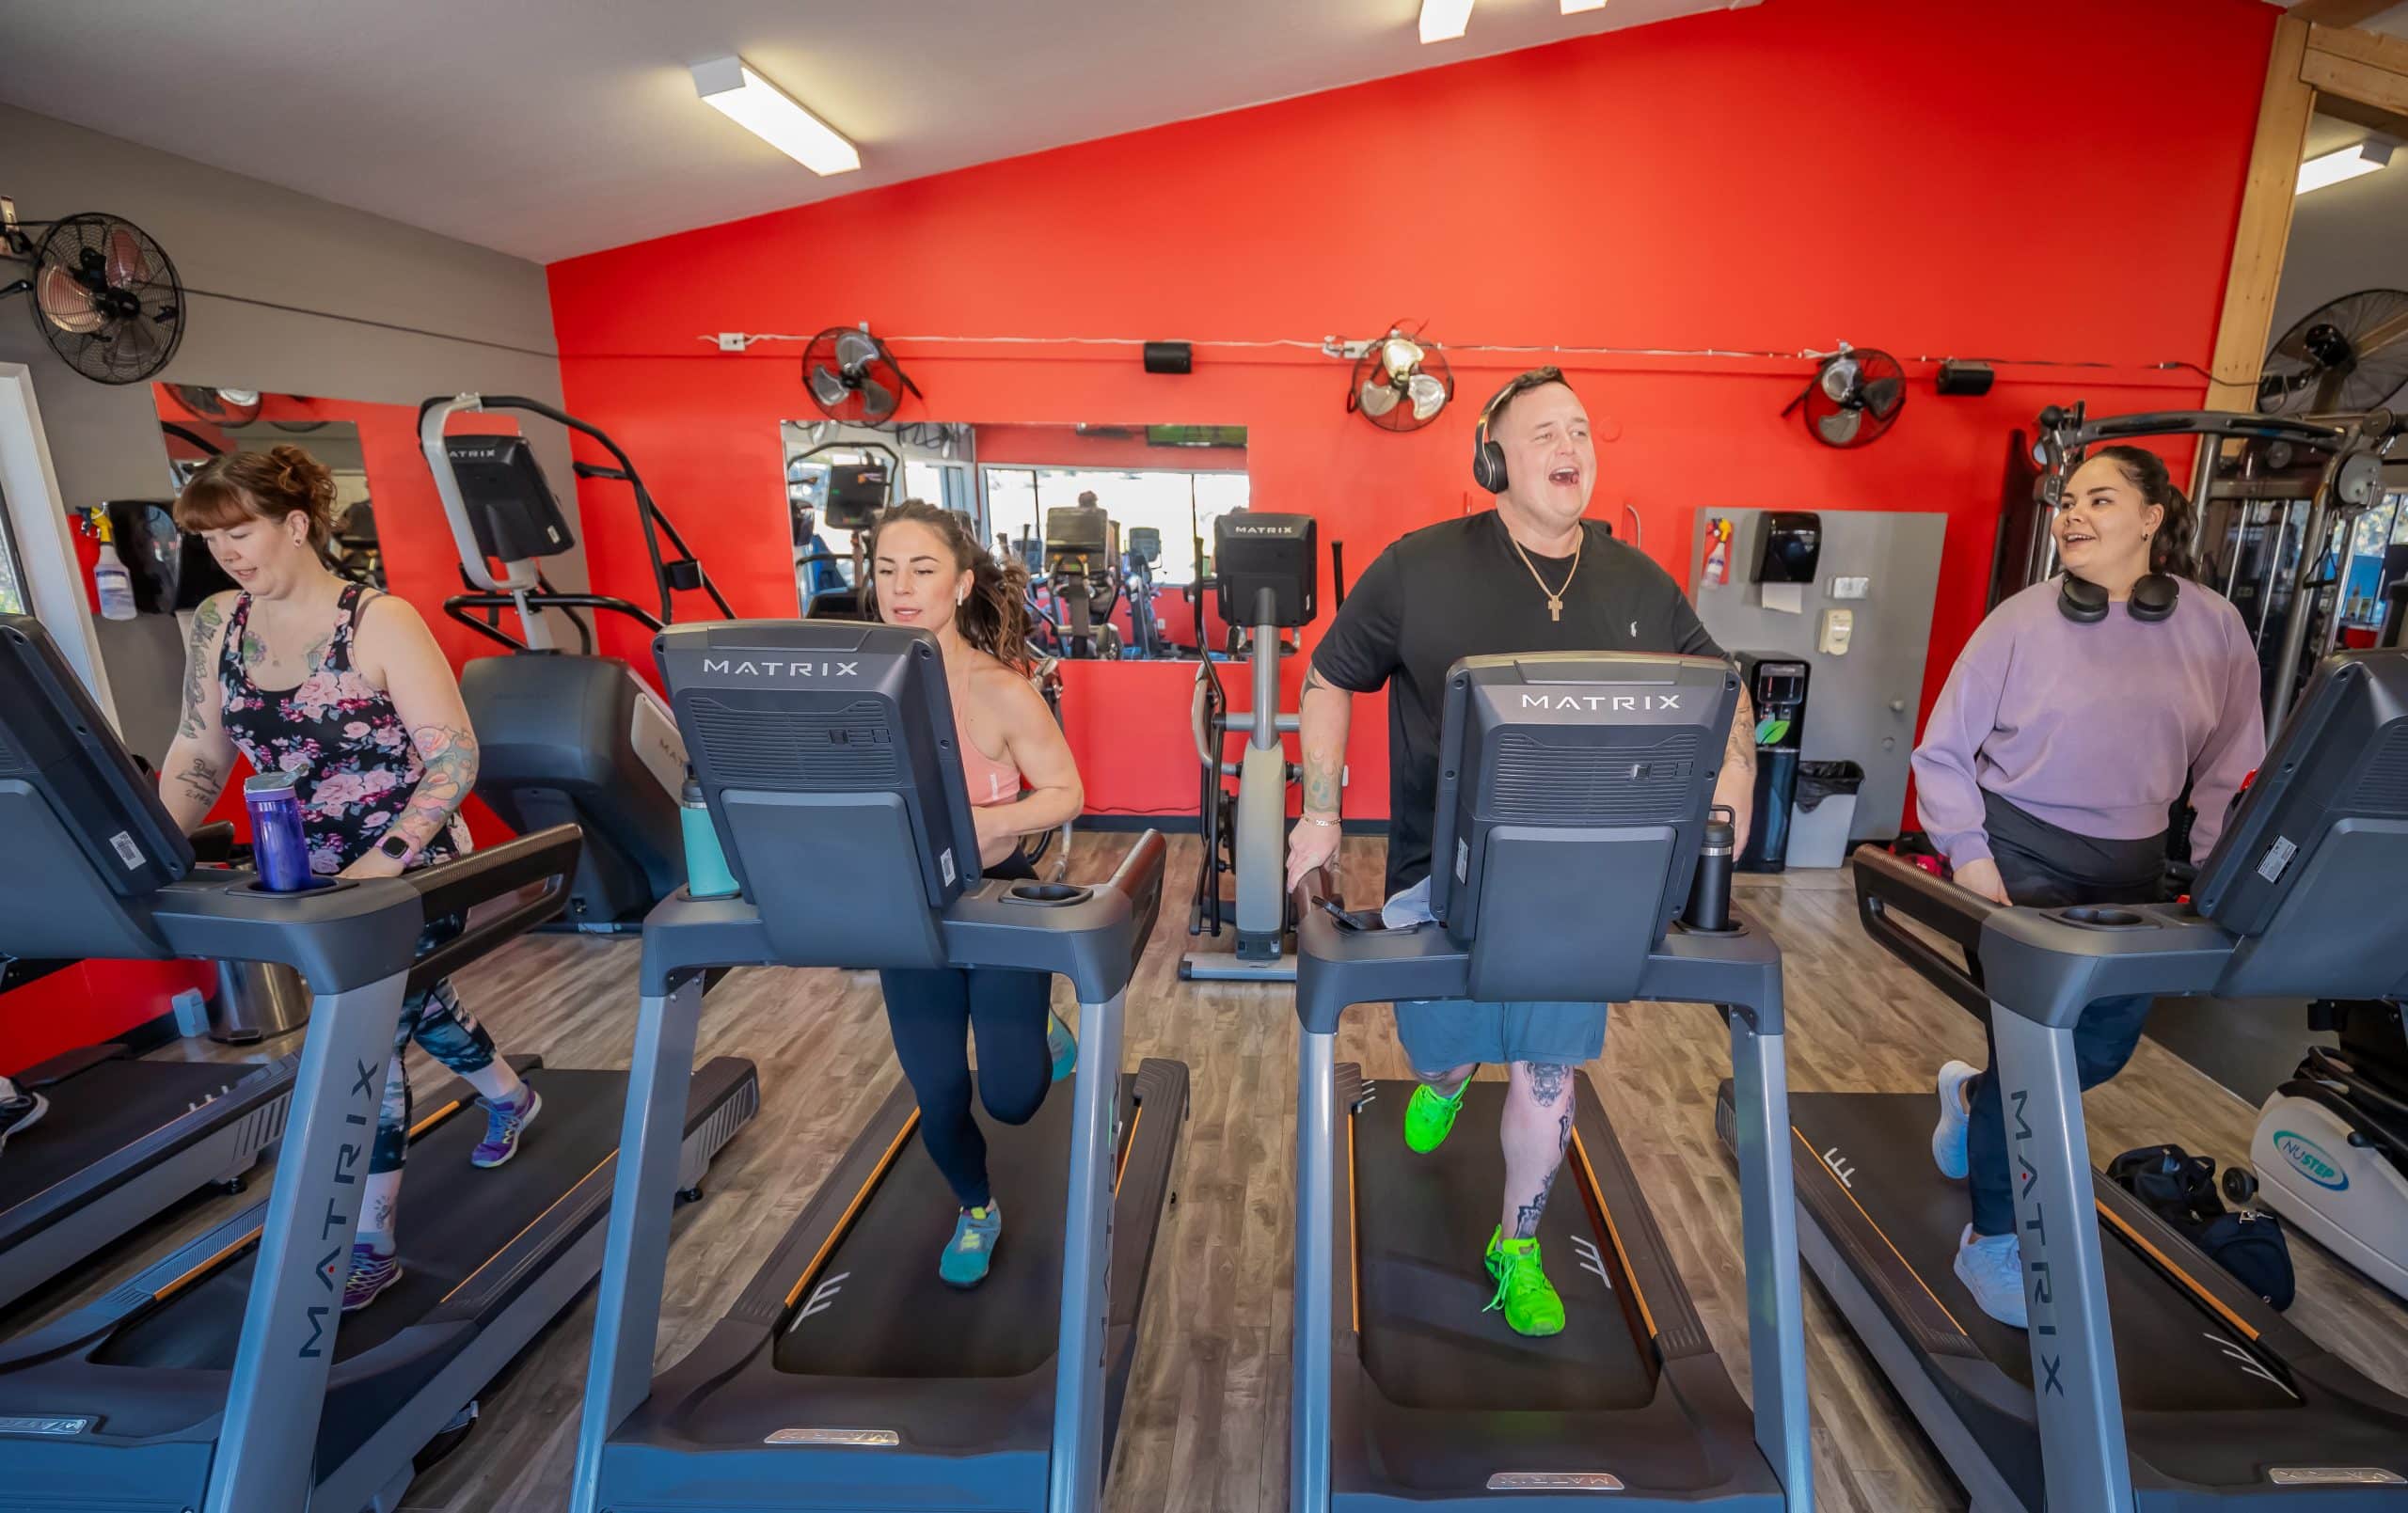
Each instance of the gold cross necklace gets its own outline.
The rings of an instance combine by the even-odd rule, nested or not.
[[[1546,598],[1552,620],[1560,623],[1562,610],[1562,594],[1568,591],[1580,564],[1582,549],[1585,545],[1585,528],[1578,532],[1571,568],[1560,590],[1550,590],[1527,551],[1509,530],[1509,540]]]

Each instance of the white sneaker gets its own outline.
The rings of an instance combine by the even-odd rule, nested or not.
[[[1972,1293],[1982,1311],[1995,1320],[2017,1329],[2029,1329],[2019,1238],[2014,1234],[1976,1237],[1969,1223],[1963,1232],[1954,1264],[1955,1272]]]
[[[1932,1154],[1941,1174],[1955,1180],[1963,1180],[1969,1172],[1968,1135],[1970,1117],[1964,1094],[1965,1086],[1980,1070],[1962,1061],[1951,1060],[1941,1068],[1936,1082],[1941,1113],[1932,1137]]]

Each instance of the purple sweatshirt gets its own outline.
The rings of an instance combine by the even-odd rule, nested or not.
[[[2133,621],[2119,603],[2099,624],[2076,624],[2055,607],[2061,585],[2052,577],[2002,602],[1975,632],[1950,672],[1912,760],[1920,821],[1953,868],[1992,856],[1984,828],[1984,789],[2041,820],[2098,839],[2141,840],[2165,830],[2170,807],[2193,779],[2194,859],[2206,858],[2224,828],[2230,801],[2265,752],[2258,662],[2244,621],[2229,602],[2202,585],[2185,581],[2174,615],[2157,624]]]

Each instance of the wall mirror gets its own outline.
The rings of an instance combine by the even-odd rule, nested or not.
[[[869,509],[879,499],[921,499],[968,515],[979,539],[1027,566],[1037,648],[1047,654],[1120,660],[1192,659],[1199,655],[1196,606],[1185,591],[1197,579],[1199,550],[1209,558],[1214,520],[1250,503],[1244,427],[1205,425],[1000,424],[922,422],[870,428],[826,421],[788,421],[781,427],[799,607],[807,615],[857,614]],[[1202,641],[1226,656],[1226,632],[1208,603]]]

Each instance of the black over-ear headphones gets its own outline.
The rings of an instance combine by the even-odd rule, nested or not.
[[[2160,623],[2171,617],[2178,602],[2179,579],[2170,575],[2153,572],[2141,577],[2134,585],[2126,603],[2131,619],[2146,623]],[[2099,623],[2107,618],[2113,603],[2107,590],[2067,572],[2063,575],[2056,607],[2067,619],[2082,624]]]
[[[1569,386],[1560,368],[1550,365],[1529,370],[1507,383],[1484,404],[1476,422],[1472,465],[1473,478],[1480,487],[1492,495],[1503,493],[1509,484],[1507,461],[1503,448],[1489,437],[1490,424],[1497,413],[1513,398],[1531,389],[1550,384]]]

